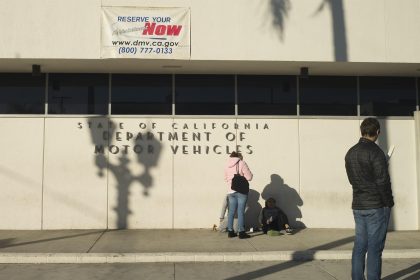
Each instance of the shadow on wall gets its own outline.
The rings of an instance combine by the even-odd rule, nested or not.
[[[270,6],[273,16],[273,23],[274,27],[279,30],[279,35],[281,40],[283,41],[284,35],[285,23],[285,19],[288,15],[289,10],[291,9],[291,5],[289,0],[271,0],[270,2]]]
[[[330,10],[332,19],[333,29],[334,53],[335,61],[348,61],[347,46],[346,30],[345,21],[345,15],[344,11],[343,0],[323,0],[315,14],[320,13],[326,5]]]
[[[121,229],[128,228],[128,217],[132,212],[129,205],[130,187],[133,183],[139,182],[143,188],[142,192],[145,197],[150,196],[150,188],[153,187],[153,178],[151,175],[150,170],[157,165],[160,155],[162,147],[161,143],[155,139],[150,131],[142,132],[133,137],[132,143],[129,148],[122,146],[117,153],[112,140],[115,139],[116,128],[116,124],[111,121],[107,125],[109,131],[99,130],[91,129],[91,136],[92,141],[95,146],[95,151],[100,150],[96,147],[104,146],[103,153],[97,151],[94,156],[95,163],[98,169],[98,176],[105,176],[104,169],[108,169],[113,174],[116,181],[117,199],[116,207],[113,209],[117,216],[117,221],[116,228]],[[134,152],[136,161],[142,168],[142,173],[138,175],[133,172],[133,166],[129,166],[132,159],[128,155]],[[112,163],[105,155],[110,153],[118,155],[118,163]],[[96,120],[92,118],[88,120],[93,123]]]
[[[264,200],[266,200],[271,197],[272,197],[276,200],[276,204],[287,216],[291,226],[295,228],[306,228],[305,224],[298,219],[303,217],[299,207],[303,205],[303,202],[296,190],[285,184],[283,178],[277,174],[271,174],[271,182],[267,185],[265,187],[261,195]]]
[[[255,228],[260,228],[260,225],[258,220],[260,212],[261,212],[262,208],[261,204],[259,203],[260,193],[252,189],[249,190],[248,197],[244,216],[245,222],[245,227],[246,229]]]
[[[323,11],[327,5],[331,13],[333,28],[332,26],[333,31],[334,51],[334,55],[335,61],[348,61],[346,32],[345,19],[343,0],[322,0],[321,4],[315,13],[315,15]],[[285,23],[285,19],[287,18],[288,14],[292,7],[290,0],[271,0],[270,4],[271,12],[273,16],[273,24],[275,28],[279,30],[280,37],[282,41],[284,37]]]

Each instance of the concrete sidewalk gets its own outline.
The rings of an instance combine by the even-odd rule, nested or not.
[[[354,230],[332,229],[306,229],[297,231],[292,235],[284,235],[273,237],[264,235],[260,232],[251,233],[252,238],[241,240],[237,238],[228,238],[226,233],[215,232],[207,229],[169,230],[155,229],[151,230],[82,230],[0,231],[0,263],[124,263],[147,262],[218,262],[241,261],[320,260],[338,260],[351,259],[351,250],[353,245],[354,235]],[[420,231],[399,231],[389,232],[383,258],[420,258]]]

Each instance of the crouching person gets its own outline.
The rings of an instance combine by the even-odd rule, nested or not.
[[[269,233],[269,235],[279,235],[279,231],[285,230],[287,234],[293,234],[293,229],[289,226],[289,222],[287,216],[280,208],[276,206],[276,202],[274,198],[270,197],[265,201],[265,207],[261,211],[259,217],[259,221],[261,225],[262,229],[265,234]]]

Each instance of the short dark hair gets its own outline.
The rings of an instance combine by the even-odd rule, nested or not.
[[[380,130],[380,125],[377,119],[373,118],[367,118],[363,120],[360,126],[361,135],[364,136],[368,136],[372,137],[377,135],[379,130]]]
[[[272,197],[268,198],[265,202],[265,206],[268,207],[268,203],[273,203],[271,204],[276,205],[276,200]]]

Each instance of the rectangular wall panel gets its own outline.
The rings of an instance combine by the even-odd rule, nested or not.
[[[359,134],[358,130],[359,122],[354,120],[310,119],[301,119],[299,123],[300,161],[301,194],[303,202],[302,211],[303,220],[307,227],[324,228],[352,228],[354,224],[351,207],[352,199],[352,189],[347,177],[345,169],[345,155],[349,148],[356,144],[359,139]]]
[[[44,118],[0,118],[0,129],[1,133],[0,142],[0,186],[1,191],[0,200],[0,229],[41,229],[42,185],[42,165]]]
[[[107,118],[47,118],[46,122],[45,135],[44,205],[43,212],[43,229],[66,229],[107,228],[107,174],[106,169],[107,163],[106,154],[99,156],[95,156],[95,146],[108,143],[103,138],[102,133],[107,130],[108,122]]]
[[[378,141],[379,145],[386,154],[393,145],[395,148],[389,163],[389,168],[395,205],[391,213],[390,228],[396,230],[402,230],[415,229],[417,221],[417,208],[418,202],[415,194],[417,190],[416,185],[416,166],[414,120],[380,120],[381,132]]]

